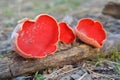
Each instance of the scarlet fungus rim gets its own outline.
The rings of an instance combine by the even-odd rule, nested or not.
[[[77,29],[78,32],[77,26],[78,27],[80,22],[85,19],[87,19],[91,20],[95,23],[98,22],[101,26],[101,27],[105,34],[105,37],[101,43],[103,44],[101,46],[97,41],[92,38],[90,38],[84,34],[82,32],[81,34],[90,40],[95,41],[95,43],[98,43],[96,44],[100,46],[98,47],[94,46],[94,47],[99,48],[101,48],[106,40],[107,35],[105,29],[104,30],[103,26],[100,21],[95,20],[91,18],[83,18],[79,20],[75,28],[75,33]],[[85,41],[85,43],[86,43],[86,42]],[[87,44],[88,44],[88,43],[87,42]],[[91,44],[90,43],[90,45],[91,45]],[[93,45],[92,44],[92,46],[93,46]]]
[[[25,58],[43,58],[47,56],[47,54],[44,55],[46,56],[32,56],[31,54],[27,54],[19,48],[17,42],[18,42],[17,39],[19,35],[18,32],[22,30],[24,28],[22,27],[26,21],[36,22],[37,19],[41,16],[47,16],[53,19],[56,23],[58,31],[58,34],[56,43],[53,45],[56,45],[56,50],[49,54],[54,54],[56,51],[58,46],[57,45],[59,41],[60,33],[60,29],[56,19],[50,15],[46,14],[41,14],[37,16],[36,16],[34,20],[26,18],[22,20],[18,21],[18,25],[16,27],[18,26],[19,28],[18,27],[17,31],[13,31],[11,39],[12,41],[13,50],[14,48],[16,52],[19,52],[17,53]],[[14,40],[16,41],[13,41]],[[14,46],[13,47],[13,45],[14,45]]]

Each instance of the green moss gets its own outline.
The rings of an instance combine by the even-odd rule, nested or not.
[[[5,55],[0,55],[0,58],[10,57],[14,55],[15,54],[9,53]]]
[[[39,74],[37,73],[39,72],[36,72],[34,77],[35,79],[36,80],[44,80],[45,79],[43,75]]]
[[[12,17],[14,15],[13,11],[8,8],[5,8],[7,9],[3,9],[5,10],[3,11],[6,17]]]

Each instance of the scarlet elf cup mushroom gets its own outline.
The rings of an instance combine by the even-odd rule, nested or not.
[[[42,14],[42,15],[37,16],[35,20],[26,19],[22,21],[19,23],[18,24],[12,34],[12,44],[13,48],[17,53],[25,58],[40,58],[44,57],[48,54],[53,54],[55,52],[57,47],[56,44],[58,42],[59,36],[59,28],[56,20],[52,17],[46,14]]]
[[[51,16],[46,14],[42,14],[42,15],[37,16],[35,20],[25,19],[19,22],[15,29],[14,30],[11,37],[11,40],[13,48],[17,53],[25,58],[40,58],[44,57],[48,54],[52,54],[56,51],[57,47],[56,45],[59,40],[67,44],[72,43],[75,39],[75,34],[76,32],[76,34],[80,40],[86,43],[98,48],[102,47],[103,43],[104,42],[106,38],[106,34],[101,23],[88,18],[81,19],[78,23],[77,27],[75,29],[75,33],[74,32],[69,26],[68,24],[64,22],[60,22],[58,26],[58,24],[56,20],[52,17]]]
[[[98,48],[102,47],[104,42],[106,39],[106,33],[101,23],[97,21],[95,21],[89,18],[85,18],[81,19],[78,23],[78,24],[75,29],[76,34],[80,40],[84,42],[97,48]]]
[[[68,44],[72,43],[75,39],[75,34],[71,27],[70,28],[68,24],[64,22],[60,22],[59,24],[60,30],[60,41],[62,41],[64,43]]]

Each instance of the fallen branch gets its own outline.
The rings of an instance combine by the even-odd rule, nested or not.
[[[25,73],[32,73],[37,71],[40,70],[50,67],[54,67],[61,66],[68,64],[76,63],[82,59],[88,57],[89,55],[89,57],[96,54],[98,50],[90,47],[90,46],[85,45],[81,45],[77,47],[72,47],[72,48],[67,50],[58,52],[53,55],[50,55],[44,58],[40,59],[25,59],[21,57],[18,55],[14,55],[10,57],[8,57],[0,58],[0,78],[12,77],[24,74]],[[10,54],[12,53],[7,53]]]
[[[74,44],[70,46],[65,45],[61,45],[65,47],[66,48],[58,50],[55,54],[51,55],[48,55],[47,57],[40,59],[26,59],[21,57],[14,52],[8,52],[7,54],[8,56],[0,58],[0,78],[2,78],[0,79],[13,77],[28,73],[33,73],[37,71],[45,69],[51,67],[58,67],[70,64],[73,64],[79,62],[81,59],[90,57],[92,58],[98,56],[98,54],[103,55],[109,55],[107,54],[111,51],[111,47],[107,48],[108,49],[104,48],[107,49],[102,51],[104,52],[100,52],[103,50],[96,49],[91,47],[91,46],[83,44],[81,44],[75,43],[78,45],[74,45]],[[114,48],[114,45],[113,46]]]

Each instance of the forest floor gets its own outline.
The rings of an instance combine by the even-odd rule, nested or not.
[[[88,17],[93,19],[98,20],[103,23],[103,25],[109,35],[120,35],[120,20],[118,19],[114,19],[113,17],[107,16],[102,14],[102,11],[106,3],[107,3],[110,1],[115,1],[120,2],[120,0],[30,0],[0,0],[0,54],[3,54],[4,51],[7,50],[11,49],[10,40],[11,34],[13,30],[17,24],[18,21],[26,17],[29,18],[34,19],[35,17],[36,16],[43,13],[52,15],[53,16],[59,21],[65,21],[69,23],[72,27],[73,28],[76,26],[77,22],[79,19]],[[119,52],[120,50],[115,50],[108,56],[99,56],[95,59],[89,59],[81,60],[81,62],[78,62],[72,65],[65,65],[64,67],[50,68],[47,69],[42,71],[39,71],[31,75],[25,75],[16,77],[10,80],[36,80],[34,79],[41,80],[87,80],[120,80],[120,56]]]

